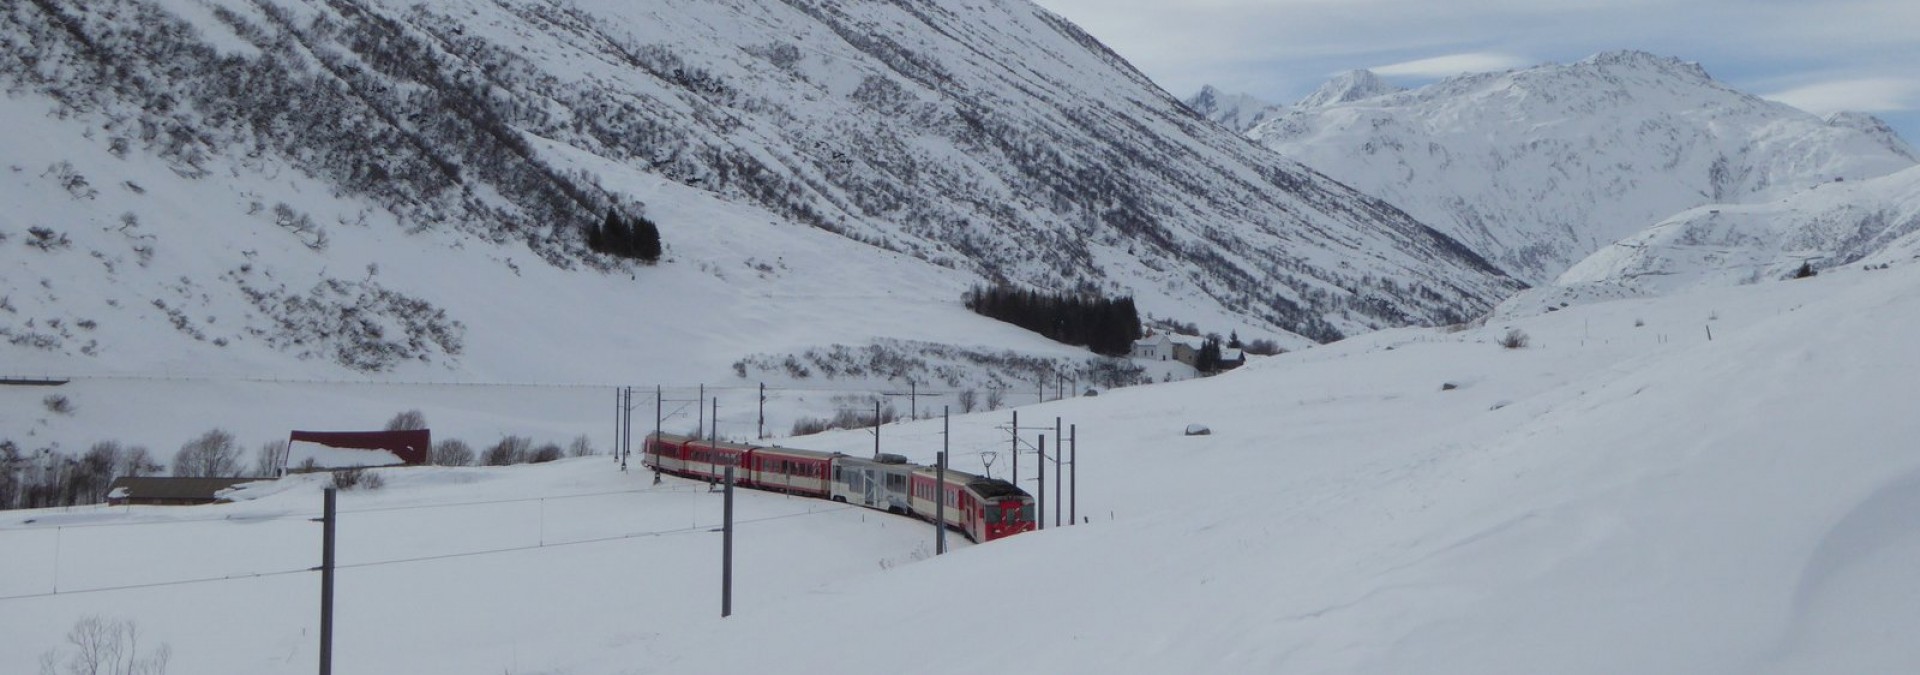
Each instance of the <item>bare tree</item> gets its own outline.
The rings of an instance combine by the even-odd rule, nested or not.
[[[386,423],[385,431],[423,430],[429,428],[425,416],[420,410],[412,409],[397,414]]]
[[[254,468],[254,475],[262,477],[279,477],[285,469],[287,441],[273,440],[262,444],[256,453]]]
[[[146,654],[141,653],[138,626],[130,620],[113,620],[90,615],[76,623],[67,635],[67,642],[74,650],[63,660],[59,648],[47,650],[41,657],[40,675],[164,675],[171,659],[171,648],[164,643]]]
[[[124,466],[124,452],[117,441],[108,440],[95,443],[81,458],[71,478],[79,503],[97,503],[105,501],[106,492],[114,477]]]
[[[964,414],[974,412],[978,404],[978,394],[977,390],[969,388],[958,393],[957,400],[958,404]]]
[[[240,448],[233,435],[222,429],[214,429],[183,445],[174,457],[172,472],[174,476],[189,477],[230,477],[240,475]]]
[[[590,440],[587,435],[578,435],[571,443],[569,449],[569,456],[576,457],[581,457],[596,454]]]
[[[991,411],[1000,409],[1004,403],[1004,389],[998,388],[989,388],[986,401],[987,410]]]
[[[126,450],[121,476],[138,477],[157,474],[165,470],[164,466],[154,461],[150,451],[144,446],[135,445],[130,447]]]

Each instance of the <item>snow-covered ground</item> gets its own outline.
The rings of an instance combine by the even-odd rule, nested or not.
[[[1763,673],[1910,672],[1920,666],[1920,580],[1920,462],[1907,447],[1920,431],[1910,395],[1920,376],[1920,265],[1598,303],[1462,330],[1396,329],[1264,360],[1216,378],[1126,389],[1020,409],[1022,427],[1073,424],[1082,465],[1074,508],[1087,522],[927,558],[930,529],[905,519],[810,500],[742,491],[733,618],[718,618],[719,498],[698,484],[621,472],[604,456],[505,469],[382,469],[384,489],[342,493],[336,672],[682,673],[833,672]],[[78,618],[96,613],[137,620],[148,644],[169,643],[176,673],[303,673],[314,669],[317,615],[318,559],[318,487],[309,478],[251,487],[243,503],[192,508],[85,508],[0,515],[0,672],[30,672]],[[1008,475],[1003,411],[954,418],[951,443],[958,467],[976,469],[994,452],[996,476]],[[924,462],[943,445],[939,421],[886,426],[883,446]],[[788,441],[800,447],[868,453],[871,435],[844,432]],[[519,407],[514,391],[469,389],[476,419]],[[88,593],[94,588],[276,572],[276,576]],[[231,390],[231,410],[244,415],[262,384],[203,384]],[[527,425],[573,413],[537,403],[518,408]],[[1529,337],[1522,350],[1497,345],[1513,329]],[[1210,436],[1181,435],[1190,422],[1211,426]]]

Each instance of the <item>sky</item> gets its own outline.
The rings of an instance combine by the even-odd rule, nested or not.
[[[1575,61],[1603,51],[1634,49],[1701,63],[1715,78],[1739,89],[1823,115],[1844,110],[1872,113],[1893,125],[1910,144],[1920,139],[1920,72],[1911,67],[1920,57],[1920,3],[1904,0],[1837,0],[1819,3],[1775,0],[1476,0],[1472,2],[1431,2],[1427,0],[1036,0],[1041,5],[1079,24],[1176,96],[1186,98],[1207,84],[1277,103],[1290,103],[1304,97],[1331,75],[1357,68],[1370,69],[1401,86],[1417,86],[1451,75]]]

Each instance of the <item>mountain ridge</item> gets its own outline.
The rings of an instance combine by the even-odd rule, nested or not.
[[[1416,89],[1313,109],[1294,108],[1248,133],[1269,147],[1389,201],[1460,240],[1525,281],[1544,284],[1588,254],[1682,210],[1708,204],[1766,201],[1836,179],[1857,180],[1888,174],[1915,164],[1910,149],[1864,116],[1848,116],[1838,124],[1733,89],[1712,79],[1700,64],[1636,51],[1601,52],[1570,64],[1458,76]]]
[[[1205,123],[1076,26],[1023,0],[915,5],[881,2],[722,5],[677,0],[660,4],[454,1],[430,5],[372,0],[271,2],[158,0],[38,1],[9,6],[0,39],[0,78],[16,97],[86,127],[66,140],[75,151],[162,161],[198,203],[244,205],[232,221],[224,209],[199,216],[294,235],[317,261],[345,226],[403,233],[387,245],[425,255],[448,241],[490,249],[496,264],[537,262],[573,274],[644,280],[658,273],[585,252],[583,229],[613,209],[651,216],[678,209],[644,186],[661,179],[964,276],[1060,291],[1135,295],[1144,311],[1322,341],[1387,325],[1457,322],[1484,310],[1519,285],[1448,237],[1390,206]],[[277,332],[283,302],[213,270],[279,266],[218,250],[207,268],[188,267],[135,288],[191,277],[195,304],[257,306],[235,317],[251,331]],[[81,227],[110,228],[133,196],[103,190],[113,201],[48,202],[43,218],[67,233]],[[423,356],[447,366],[469,358],[376,320],[356,329],[374,344],[407,334],[403,359],[371,365],[374,371]],[[157,329],[216,337],[204,312],[131,317]],[[194,217],[141,220],[159,257]],[[36,299],[36,306],[0,318],[16,335],[38,331],[55,306]],[[297,190],[217,185],[216,176],[299,175]],[[716,263],[690,259],[684,223],[661,222],[671,265]],[[331,288],[365,275],[303,262],[291,266],[330,273],[288,287]],[[119,184],[118,164],[106,161],[80,173],[97,187]],[[469,338],[493,325],[461,311],[445,316]],[[360,287],[340,286],[347,295],[321,305],[345,311]],[[12,261],[37,260],[29,247],[0,249]],[[420,299],[412,288],[382,286],[385,292]],[[70,346],[49,356],[88,361]],[[117,274],[139,278],[145,267],[122,265]],[[778,251],[756,250],[743,258],[773,259]],[[11,346],[41,355],[33,340]],[[63,274],[98,274],[71,265]]]

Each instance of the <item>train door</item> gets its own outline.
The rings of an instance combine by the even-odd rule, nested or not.
[[[881,506],[880,481],[875,479],[880,472],[872,467],[862,467],[859,473],[861,484],[860,491],[864,505],[870,507],[885,508]]]

